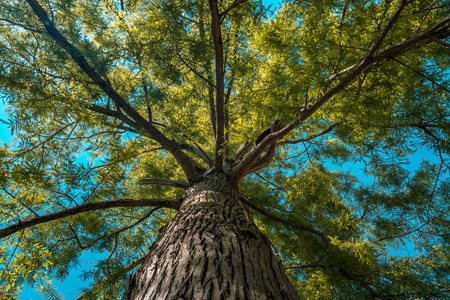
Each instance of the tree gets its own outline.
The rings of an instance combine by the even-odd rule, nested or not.
[[[78,299],[193,299],[450,299],[449,162],[450,107],[448,98],[450,9],[446,1],[341,0],[287,1],[273,12],[255,0],[148,1],[6,0],[0,4],[0,90],[9,105],[14,142],[1,148],[1,284],[6,297],[14,297],[24,285],[37,285],[49,299],[61,298],[49,278],[64,279],[86,250],[103,254],[101,261],[83,275],[93,286]],[[416,255],[399,256],[392,250],[413,243]],[[412,170],[410,162],[424,151],[433,156]],[[352,174],[348,169],[354,163],[363,167],[363,173]]]

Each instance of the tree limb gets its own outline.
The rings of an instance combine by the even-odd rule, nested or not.
[[[217,0],[209,0],[211,15],[211,27],[213,39],[215,53],[216,87],[216,101],[215,105],[216,115],[216,125],[215,123],[216,131],[215,169],[218,173],[222,169],[223,163],[223,155],[222,150],[224,142],[224,98],[225,94],[224,81],[224,55],[219,13]]]
[[[26,0],[36,15],[41,21],[50,37],[69,54],[81,69],[113,100],[117,107],[121,109],[133,120],[146,131],[152,135],[155,140],[171,153],[183,169],[186,175],[190,181],[194,181],[198,179],[200,175],[195,166],[193,160],[178,147],[174,142],[170,140],[141,115],[123,98],[117,92],[108,82],[103,79],[87,61],[81,52],[64,37],[56,28],[41,5],[35,0]]]
[[[282,137],[286,135],[296,127],[301,119],[301,114],[287,125],[278,130],[274,131],[267,135],[258,143],[254,147],[249,154],[245,157],[233,167],[233,173],[234,180],[239,181],[244,175],[247,171],[268,147]]]
[[[328,90],[325,94],[314,102],[314,104],[308,106],[300,111],[300,114],[287,125],[279,130],[273,131],[269,134],[265,136],[263,140],[257,144],[247,156],[235,166],[233,174],[236,181],[240,180],[248,170],[256,159],[264,152],[267,147],[282,137],[286,135],[299,125],[298,124],[302,122],[308,118],[328,100],[335,94],[353,81],[370,63],[363,60],[355,70],[348,75],[332,88]]]
[[[395,58],[391,59],[403,66],[415,73],[425,78],[443,90],[449,93],[450,93],[450,90],[444,86],[440,84],[427,75],[420,72],[407,65],[399,60]]]
[[[402,2],[396,11],[386,27],[381,34],[377,40],[372,46],[366,55],[360,63],[345,77],[341,81],[331,88],[321,97],[317,99],[314,103],[304,110],[301,114],[300,122],[304,121],[312,115],[316,111],[327,102],[330,98],[350,84],[354,79],[358,76],[370,65],[376,61],[374,58],[374,54],[380,47],[382,42],[386,36],[389,31],[393,26],[398,19],[405,6],[410,2],[406,1],[402,1]]]
[[[189,187],[189,183],[184,182],[175,180],[166,179],[146,178],[144,179],[139,180],[139,184],[142,185],[146,185],[155,184],[171,186],[187,189]]]
[[[306,231],[319,237],[327,247],[329,246],[330,242],[326,235],[319,231],[315,229],[299,224],[283,219],[268,212],[256,206],[250,202],[248,201],[243,197],[239,197],[239,200],[250,207],[257,212],[271,219],[281,223],[297,229],[302,231]]]
[[[253,163],[265,150],[269,145],[289,133],[301,123],[307,119],[337,93],[342,90],[347,86],[365,70],[374,64],[386,59],[390,59],[411,49],[422,42],[432,42],[435,37],[444,38],[450,36],[450,31],[448,23],[450,23],[450,15],[439,22],[421,35],[391,47],[373,56],[366,55],[362,61],[357,65],[350,68],[351,72],[335,85],[325,92],[321,97],[301,111],[299,115],[283,128],[266,136],[246,157],[235,166],[234,170],[235,180],[240,180],[244,175],[246,171]],[[370,53],[375,52],[379,41],[382,40],[382,35],[371,48]]]
[[[256,160],[244,174],[244,176],[252,173],[264,168],[268,166],[273,159],[275,153],[276,147],[276,143],[272,143],[268,148],[265,154],[261,157]]]
[[[333,124],[324,130],[319,133],[312,135],[306,138],[294,140],[288,140],[280,141],[279,144],[295,144],[309,141],[326,134],[332,131],[334,127],[335,127],[341,123],[340,121]]]
[[[39,33],[45,33],[41,30],[38,30],[22,24],[18,23],[15,22],[7,19],[1,18],[0,17],[0,21],[6,22],[10,24],[11,25],[17,26],[29,31]]]
[[[239,148],[236,152],[235,156],[231,159],[234,161],[239,161],[241,158],[243,156],[250,150],[251,146],[252,146],[250,142],[246,141],[239,147]]]
[[[112,124],[107,122],[103,122],[101,123],[109,127],[121,130],[126,131],[137,134],[139,134],[139,132],[133,128],[119,124]]]
[[[214,96],[214,88],[216,88],[212,85],[209,86],[208,94],[209,102],[210,114],[210,118],[213,131],[214,138],[217,139],[217,135],[216,130],[217,130],[216,125],[217,121],[216,120],[215,101]],[[209,74],[208,79],[212,80],[212,75],[210,75]]]
[[[450,36],[450,15],[439,22],[428,30],[414,38],[408,40],[393,46],[387,49],[382,51],[373,57],[373,62],[380,61],[393,58],[394,56],[399,55],[417,46],[421,43],[429,43],[435,41],[435,39],[442,39],[446,38]]]
[[[143,130],[143,128],[138,124],[134,121],[121,113],[117,111],[94,104],[86,103],[85,105],[87,109],[92,111],[98,113],[115,118],[127,124],[136,130]]]
[[[2,229],[0,229],[0,239],[19,231],[36,225],[52,221],[86,212],[110,208],[123,207],[144,207],[151,206],[164,207],[174,209],[179,209],[182,200],[164,199],[155,198],[153,199],[122,199],[90,203],[81,205],[60,211],[51,213],[25,221],[20,221],[12,225]]]
[[[213,162],[206,152],[204,150],[197,146],[197,147],[187,144],[179,144],[180,148],[184,150],[186,150],[194,154],[201,159],[210,166],[214,163]]]
[[[407,1],[403,0],[400,4],[393,16],[378,38],[377,40],[372,46],[368,52],[365,59],[364,60],[370,59],[375,53],[379,48],[390,30],[392,29],[393,25],[397,22],[399,18],[401,13],[407,5],[411,2],[413,2],[411,0]]]
[[[234,8],[248,1],[249,0],[235,0],[231,5],[219,14],[220,18],[220,23],[222,23],[226,16],[229,12],[230,11]]]
[[[446,17],[435,25],[423,33],[415,37],[393,46],[388,48],[373,56],[372,60],[372,64],[387,59],[393,58],[393,56],[401,54],[407,51],[416,46],[421,42],[426,43],[434,42],[438,43],[443,42],[440,40],[450,36],[448,25],[444,27],[444,26],[450,22],[450,17]],[[327,80],[334,80],[340,75],[344,74],[358,66],[358,64],[354,64],[330,76]],[[439,29],[443,27],[441,32]]]
[[[211,78],[206,78],[192,67],[184,60],[180,52],[178,50],[176,53],[182,63],[191,71],[201,79],[206,82],[209,86],[214,87],[215,87],[214,83],[209,79]]]

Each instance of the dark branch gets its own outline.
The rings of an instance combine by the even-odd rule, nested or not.
[[[123,199],[90,203],[74,207],[60,211],[48,214],[25,221],[20,221],[12,225],[0,230],[0,239],[19,231],[36,225],[52,221],[86,212],[110,208],[123,207],[149,207],[147,206],[164,207],[174,209],[179,209],[182,200],[162,199],[156,199]]]
[[[174,142],[170,140],[135,110],[131,106],[124,98],[117,93],[108,82],[103,79],[87,61],[81,52],[64,37],[56,28],[40,4],[35,0],[26,0],[36,15],[41,21],[49,34],[55,41],[59,45],[67,52],[78,65],[114,102],[118,108],[122,110],[143,129],[152,135],[153,138],[172,154],[181,166],[190,181],[195,181],[201,176],[197,171],[192,159],[179,148]]]
[[[368,52],[365,59],[363,60],[367,60],[371,58],[380,47],[383,41],[387,35],[390,30],[392,29],[393,25],[397,22],[399,18],[401,13],[407,5],[411,2],[413,1],[410,0],[408,1],[402,1],[391,19],[376,41],[372,46]]]
[[[219,172],[222,168],[223,162],[223,155],[222,150],[224,142],[224,98],[225,94],[224,79],[224,55],[219,13],[217,0],[209,0],[211,15],[211,27],[215,52],[216,94],[216,101],[215,105],[216,115],[216,133],[215,166],[215,170]]]
[[[251,168],[256,160],[259,159],[263,152],[271,145],[275,143],[282,137],[286,135],[294,129],[297,125],[301,119],[301,115],[293,120],[287,125],[276,131],[274,131],[267,135],[258,143],[254,147],[250,153],[246,156],[238,163],[234,166],[233,171],[233,176],[236,181],[238,181],[245,175],[243,174],[248,174],[247,170]]]
[[[327,247],[328,247],[330,243],[329,240],[326,235],[319,231],[315,229],[299,224],[283,219],[268,212],[256,206],[242,197],[240,197],[239,200],[257,212],[271,219],[281,223],[297,229],[302,231],[306,231],[319,237]]]
[[[214,96],[214,88],[216,88],[212,85],[210,85],[209,88],[208,94],[209,98],[210,116],[211,123],[213,131],[214,137],[216,139],[217,139],[217,135],[216,130],[217,130],[216,125],[217,121],[216,120],[215,101]],[[212,80],[212,75],[209,75],[207,79]]]
[[[103,122],[101,123],[109,127],[117,129],[124,131],[130,132],[132,133],[139,134],[139,131],[138,131],[133,128],[126,126],[125,126],[121,124],[112,124],[107,122]]]
[[[431,82],[436,85],[443,90],[449,93],[450,93],[450,90],[444,86],[440,84],[434,80],[430,77],[423,73],[418,71],[407,65],[399,60],[395,58],[393,58],[394,61],[405,67],[415,73],[425,78]]]
[[[316,264],[311,264],[309,265],[297,265],[284,267],[283,269],[299,269],[316,268],[324,268],[324,266]]]
[[[316,111],[327,102],[330,98],[350,84],[356,78],[370,65],[375,62],[374,55],[381,45],[382,42],[388,33],[400,16],[401,13],[405,7],[409,2],[403,0],[402,2],[396,11],[386,27],[381,34],[377,40],[372,46],[362,61],[345,77],[337,84],[333,87],[328,90],[323,96],[319,98],[301,114],[300,122],[304,121],[312,115]]]
[[[172,186],[186,189],[187,188],[189,187],[189,183],[184,182],[175,180],[166,179],[147,178],[139,180],[139,184],[142,185],[156,184],[163,185]]]
[[[215,87],[214,83],[208,78],[206,78],[192,67],[184,60],[181,54],[177,51],[176,53],[182,63],[191,71],[201,79],[206,82],[209,86],[214,87]]]
[[[12,21],[7,19],[1,18],[0,17],[0,21],[6,22],[10,24],[11,25],[17,26],[29,31],[39,33],[44,33],[44,31],[35,29],[25,25],[18,23]]]
[[[444,39],[450,36],[450,30],[449,26],[450,20],[450,15],[439,22],[428,30],[414,38],[408,40],[393,46],[387,49],[382,51],[373,57],[373,62],[381,61],[387,59],[391,59],[395,56],[399,55],[408,51],[416,47],[422,43],[427,43],[434,42],[437,38],[437,40]]]
[[[326,129],[322,131],[319,133],[313,135],[306,138],[294,140],[288,140],[280,141],[279,144],[295,144],[309,141],[326,134],[332,131],[334,127],[335,127],[341,123],[342,122],[337,122],[333,124]]]
[[[88,110],[108,116],[112,117],[121,121],[127,124],[136,130],[143,130],[143,128],[139,126],[136,122],[119,112],[117,111],[94,104],[85,104],[85,105]]]
[[[268,166],[273,159],[275,153],[276,147],[276,143],[272,143],[268,148],[265,154],[261,157],[256,160],[244,174],[243,176],[250,174],[264,168]]]
[[[433,42],[446,44],[442,40],[450,36],[450,32],[448,23],[450,23],[450,17],[446,17],[435,25],[426,31],[419,35],[415,37],[393,46],[388,48],[373,56],[371,65],[384,60],[391,59],[412,49],[413,49],[422,43],[425,44]],[[340,71],[332,75],[327,79],[331,81],[335,79],[339,76],[348,72],[352,70],[358,66],[358,64],[355,64]]]
[[[387,30],[390,29],[398,18],[400,13],[404,8],[403,3],[399,8],[386,29],[383,32],[371,48],[363,60],[354,68],[352,72],[345,77],[338,83],[327,91],[324,95],[316,100],[313,104],[302,110],[299,116],[291,121],[288,125],[278,131],[273,132],[268,135],[254,148],[252,152],[243,159],[236,167],[234,172],[236,180],[238,180],[248,173],[247,171],[264,151],[270,145],[293,130],[299,123],[304,121],[312,115],[316,111],[327,102],[330,98],[350,84],[356,77],[375,61],[377,56],[373,57],[371,56],[378,48],[385,35],[387,34]]]
[[[201,159],[210,166],[214,163],[213,162],[212,160],[204,150],[199,147],[194,146],[187,144],[179,144],[180,148],[184,150],[188,151],[194,154]]]
[[[243,156],[249,151],[252,146],[251,142],[245,141],[240,147],[237,151],[235,155],[232,159],[234,161],[239,161],[241,158]]]
[[[448,23],[450,23],[450,15],[422,34],[416,37],[396,45],[373,56],[366,55],[364,59],[356,66],[350,68],[351,72],[334,86],[327,91],[311,105],[301,111],[300,115],[294,119],[286,126],[280,130],[269,134],[241,161],[235,166],[234,171],[235,179],[240,180],[253,163],[265,150],[270,145],[293,130],[300,123],[307,119],[337,93],[346,87],[365,70],[374,64],[387,59],[391,59],[395,56],[406,52],[417,46],[420,42],[432,42],[436,37],[443,38],[450,36],[450,32]],[[382,39],[382,35],[371,48],[370,53],[377,49],[378,42]]]
[[[268,147],[265,150],[266,153],[260,157],[256,157],[255,161],[250,165],[248,169],[243,170],[242,176],[255,172],[269,165],[272,160],[275,153],[276,147],[276,141],[268,145]],[[279,118],[271,124],[270,128],[266,130],[258,136],[254,144],[254,147],[258,146],[259,143],[264,140],[264,138],[270,134],[270,133],[275,132],[282,128]]]
[[[220,22],[221,24],[229,12],[230,11],[234,8],[248,1],[249,0],[235,0],[232,4],[221,13],[220,14]]]

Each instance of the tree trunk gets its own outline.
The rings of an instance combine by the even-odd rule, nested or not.
[[[228,178],[225,173],[211,175],[188,189],[179,213],[160,233],[141,267],[129,277],[123,300],[158,299],[206,299],[300,299],[284,273],[282,266],[273,253],[269,241],[254,225],[247,221],[244,211],[238,201],[238,192],[236,187]]]

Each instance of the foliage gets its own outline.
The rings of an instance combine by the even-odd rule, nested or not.
[[[86,72],[53,35],[26,1],[6,0],[0,3],[0,91],[9,107],[14,141],[0,149],[0,193],[1,230],[18,222],[74,207],[113,199],[181,198],[183,190],[162,185],[139,185],[138,180],[149,177],[193,181],[174,146],[183,150],[198,168],[213,168],[208,158],[224,156],[226,163],[244,161],[235,154],[245,141],[253,142],[278,119],[294,126],[274,140],[278,145],[272,163],[239,181],[240,190],[249,203],[248,214],[272,242],[299,294],[306,299],[394,299],[450,299],[449,157],[450,109],[448,84],[450,65],[450,9],[446,1],[340,0],[286,1],[275,10],[267,10],[260,1],[218,1],[222,15],[221,29],[225,66],[223,75],[216,68],[218,45],[214,43],[210,6],[207,0],[160,0],[98,1],[52,0],[40,3],[57,29],[81,54],[96,73],[154,128],[167,137],[168,143],[134,119],[116,98]],[[135,267],[161,228],[176,214],[169,208],[119,207],[85,212],[26,228],[3,238],[0,247],[0,284],[8,296],[16,296],[23,286],[39,286],[50,299],[62,298],[48,278],[65,279],[86,251],[101,253],[103,258],[81,277],[93,285],[87,297],[96,292],[96,299],[116,299],[123,289],[126,274]],[[216,144],[220,112],[217,81],[222,75],[225,93],[223,111],[224,143]],[[414,248],[412,255],[402,256],[395,253],[406,245]]]

